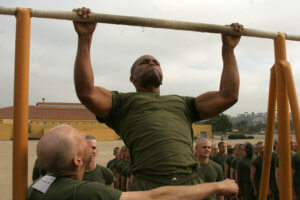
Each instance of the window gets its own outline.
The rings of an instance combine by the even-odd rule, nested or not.
[[[87,123],[85,122],[81,123],[84,125]]]
[[[94,125],[94,122],[91,122],[91,125]]]
[[[75,125],[78,125],[78,122],[76,122]]]
[[[46,123],[48,122],[44,122],[44,125],[48,124]]]
[[[37,121],[36,124],[39,124],[39,121]]]
[[[52,125],[56,124],[54,123],[56,122],[52,122]]]
[[[69,122],[66,124],[71,125],[71,123]]]

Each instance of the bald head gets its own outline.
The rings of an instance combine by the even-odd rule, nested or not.
[[[63,175],[71,171],[74,171],[76,167],[75,167],[73,162],[74,158],[78,158],[84,161],[85,160],[86,152],[90,149],[86,150],[87,144],[84,138],[85,135],[77,130],[67,125],[60,125],[62,126],[57,126],[48,131],[40,140],[37,146],[37,153],[41,166],[48,171],[56,175]]]

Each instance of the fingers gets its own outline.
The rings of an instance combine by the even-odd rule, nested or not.
[[[238,23],[233,23],[230,25],[235,31],[239,32],[244,30],[243,25],[242,25]]]
[[[89,8],[81,7],[83,8],[79,8],[75,9],[74,7],[73,12],[77,12],[78,15],[83,17],[84,18],[90,17],[92,13],[92,12]]]

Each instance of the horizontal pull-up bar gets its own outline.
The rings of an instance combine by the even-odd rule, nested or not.
[[[264,38],[274,39],[278,36],[276,32],[265,31],[261,30],[246,28],[241,32],[236,32],[230,27],[222,25],[219,25],[200,23],[179,21],[139,17],[103,14],[97,13],[93,13],[91,17],[87,18],[83,18],[79,16],[74,12],[70,11],[63,11],[35,9],[31,9],[31,15],[32,17],[70,20],[86,22],[95,22],[112,24],[125,25],[158,28],[172,29],[179,30],[194,31],[198,32],[221,33],[235,35],[240,35],[244,36]],[[0,14],[11,15],[15,15],[16,11],[16,7],[10,7],[0,6]],[[286,34],[286,39],[289,40],[300,41],[300,35],[290,35]]]

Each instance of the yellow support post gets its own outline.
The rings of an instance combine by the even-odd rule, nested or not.
[[[275,67],[274,65],[271,69],[270,80],[269,91],[268,108],[267,119],[265,135],[265,148],[263,158],[263,164],[262,173],[261,177],[265,177],[261,179],[259,197],[260,200],[267,200],[267,196],[269,187],[269,182],[270,170],[272,154],[272,148],[274,132],[275,120],[276,95],[276,74]]]
[[[291,162],[290,134],[289,107],[286,84],[284,75],[283,68],[287,67],[288,63],[286,59],[286,54],[285,35],[279,32],[277,37],[274,41],[275,51],[275,57],[276,79],[277,103],[277,111],[278,131],[279,153],[279,183],[280,199],[292,199],[292,185]]]
[[[14,110],[13,133],[13,200],[27,200],[28,166],[28,111],[29,77],[29,64],[30,56],[29,58],[30,48],[30,32],[31,18],[29,9],[24,9],[18,8],[16,11],[16,29],[15,64],[14,91]]]
[[[290,104],[290,109],[292,114],[292,118],[295,132],[296,139],[298,144],[298,152],[300,152],[300,144],[299,146],[300,140],[300,117],[299,106],[297,97],[296,90],[292,73],[292,70],[290,64],[286,62],[283,66],[284,66],[283,71],[284,73],[285,81],[287,88],[288,97]]]

